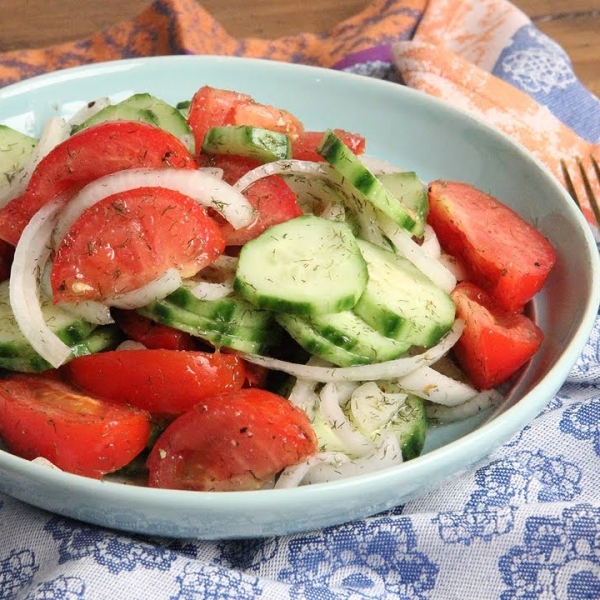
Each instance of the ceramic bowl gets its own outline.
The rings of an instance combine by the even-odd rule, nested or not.
[[[485,124],[437,100],[394,83],[323,69],[266,61],[234,58],[181,56],[126,60],[76,68],[37,77],[0,90],[0,122],[36,134],[46,119],[58,115],[70,115],[88,101],[108,95],[116,102],[136,92],[149,92],[172,103],[188,99],[204,84],[250,93],[256,100],[284,108],[298,115],[309,129],[341,128],[359,132],[367,138],[369,154],[417,172],[424,182],[440,178],[467,181],[498,197],[539,228],[555,247],[559,259],[546,285],[533,304],[536,320],[545,333],[544,343],[504,401],[493,411],[457,424],[431,428],[423,455],[395,468],[335,482],[284,490],[218,493],[162,490],[90,479],[46,468],[0,450],[0,490],[27,503],[76,519],[126,531],[170,537],[213,539],[280,535],[320,528],[375,514],[421,496],[488,455],[532,420],[559,390],[587,341],[598,307],[600,290],[597,248],[586,223],[559,183],[531,154]]]

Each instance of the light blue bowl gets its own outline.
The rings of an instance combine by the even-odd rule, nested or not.
[[[71,114],[86,102],[106,95],[118,100],[137,92],[149,92],[173,103],[190,98],[204,84],[247,92],[260,101],[284,108],[298,115],[309,129],[342,128],[362,133],[368,140],[368,153],[418,173],[424,182],[439,178],[468,181],[508,203],[552,241],[559,257],[556,266],[534,305],[537,321],[547,336],[540,350],[520,378],[512,392],[495,412],[455,425],[431,429],[424,455],[392,469],[339,481],[289,490],[218,493],[159,490],[99,481],[55,471],[0,451],[0,489],[23,501],[63,515],[117,529],[153,535],[210,539],[279,535],[323,527],[374,514],[424,494],[482,458],[508,440],[539,413],[559,389],[582,350],[592,328],[600,300],[598,252],[589,228],[561,186],[535,158],[497,131],[435,99],[395,84],[328,70],[266,61],[231,58],[178,56],[128,60],[66,70],[28,80],[0,90],[0,122],[34,133],[51,116]]]

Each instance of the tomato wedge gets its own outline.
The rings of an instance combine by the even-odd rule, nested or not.
[[[317,162],[326,160],[316,151],[325,133],[321,131],[304,131],[295,138],[292,142],[292,158],[299,160],[304,160]],[[366,145],[366,141],[364,137],[358,134],[339,129],[333,129],[334,133],[341,139],[343,143],[351,149],[354,154],[359,155],[364,153]]]
[[[242,192],[256,210],[258,215],[256,219],[249,225],[235,230],[231,224],[224,223],[221,230],[225,238],[226,246],[240,246],[264,232],[266,228],[300,216],[304,213],[297,201],[296,195],[281,177],[274,175],[259,180]],[[262,163],[253,159],[237,156],[219,155],[198,157],[201,165],[215,167],[223,169],[223,179],[228,183],[233,184],[246,173]]]
[[[285,467],[306,459],[317,451],[317,441],[307,415],[282,397],[267,391],[251,388],[246,388],[237,392],[206,397],[191,410],[176,418],[159,437],[148,457],[149,483],[151,487],[205,491],[238,491],[259,489]]]
[[[7,204],[0,212],[0,238],[16,246],[22,231],[30,219],[41,207],[61,193],[72,194],[88,183],[102,176],[126,169],[144,167],[160,168],[169,167],[194,169],[196,165],[194,158],[180,140],[170,133],[146,123],[133,121],[107,121],[82,130],[58,145],[43,158],[33,173],[25,193]]]
[[[150,319],[139,314],[132,310],[117,309],[113,308],[111,313],[117,326],[121,329],[128,339],[140,343],[149,349],[186,350],[193,350],[197,349],[197,344],[192,335],[169,326],[155,322]]]
[[[37,457],[44,457],[62,470],[89,477],[96,478],[119,469],[127,464],[145,448],[150,434],[149,415],[145,412],[131,407],[113,404],[93,398],[77,391],[66,383],[53,378],[30,375],[17,375],[0,380],[0,434],[11,452],[23,458],[31,460]]]
[[[507,380],[537,352],[543,340],[543,332],[531,319],[520,313],[508,311],[499,306],[481,289],[469,282],[460,282],[451,294],[457,306],[457,318],[465,320],[465,330],[454,348],[454,355],[474,386],[482,390],[493,388]]]
[[[228,391],[234,391],[241,388],[245,380],[244,361],[238,355],[215,352],[140,349],[136,350],[110,351],[75,358],[62,367],[65,377],[76,386],[97,397],[146,410],[151,413],[178,414],[191,408],[206,396]]]
[[[457,257],[467,269],[468,279],[487,291],[499,305],[510,311],[519,311],[542,287],[556,260],[556,254],[548,240],[514,211],[491,196],[466,183],[442,181],[436,181],[429,184],[429,210],[428,221],[434,229],[442,246],[448,253]]]
[[[54,301],[74,302],[84,300],[104,300],[118,294],[134,290],[154,280],[171,268],[178,269],[183,277],[191,276],[216,259],[224,251],[225,243],[218,224],[192,199],[174,190],[150,187],[133,189],[108,196],[84,212],[73,225],[57,248],[51,273],[51,282]]]
[[[194,134],[196,147],[199,154],[206,132],[212,127],[226,125],[247,125],[287,133],[294,137],[303,130],[303,126],[297,118],[287,111],[256,102],[252,97],[246,94],[228,90],[204,86],[197,91],[191,101],[188,119],[188,123]]]

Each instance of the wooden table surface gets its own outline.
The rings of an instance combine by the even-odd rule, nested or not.
[[[114,22],[135,16],[149,4],[150,0],[37,0],[0,0],[0,52],[16,48],[37,47],[79,38]],[[354,14],[369,4],[371,0],[306,0],[300,6],[297,0],[200,0],[201,5],[221,22],[232,35],[270,38],[302,31],[324,31],[341,20]],[[600,97],[600,0],[514,0],[513,3],[530,16],[539,28],[559,43],[569,53],[579,78]]]

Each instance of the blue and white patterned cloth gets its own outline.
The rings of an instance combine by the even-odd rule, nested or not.
[[[564,387],[543,412],[508,443],[496,450],[489,458],[436,491],[392,511],[352,523],[286,537],[237,541],[202,541],[153,539],[115,532],[77,522],[39,510],[0,494],[0,599],[112,600],[116,599],[241,600],[270,599],[347,600],[396,598],[409,600],[498,599],[590,600],[600,598],[600,320]],[[600,102],[583,87],[573,73],[567,55],[554,43],[529,24],[516,31],[498,58],[492,73],[530,94],[588,141],[600,142]],[[375,57],[366,56],[342,67],[371,76],[394,77],[384,51],[378,50]]]

